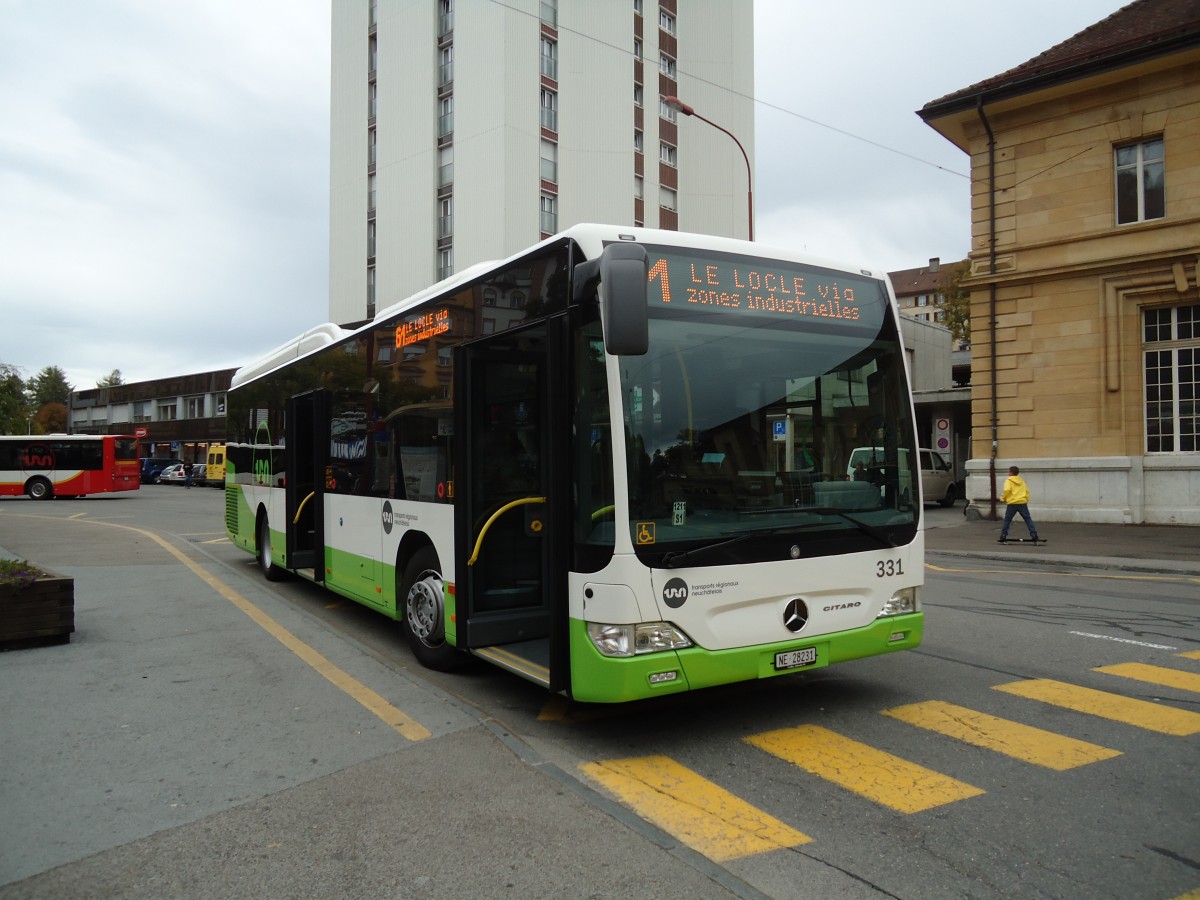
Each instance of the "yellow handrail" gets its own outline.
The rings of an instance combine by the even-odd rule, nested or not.
[[[306,503],[315,496],[315,491],[311,491],[299,505],[293,520],[293,524],[298,524],[300,516]]]
[[[527,497],[512,501],[499,508],[496,512],[492,514],[482,528],[475,544],[473,552],[467,563],[469,567],[474,565],[479,555],[484,537],[493,523],[503,514],[513,508],[523,505],[542,503],[546,502],[546,497]]]

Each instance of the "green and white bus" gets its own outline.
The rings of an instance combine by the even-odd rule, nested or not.
[[[917,646],[922,638],[923,543],[913,410],[894,294],[884,273],[729,239],[627,227],[578,225],[502,262],[478,265],[381,311],[361,328],[321,325],[235,373],[228,397],[226,524],[231,541],[255,555],[269,580],[290,572],[398,620],[418,661],[449,670],[472,654],[581,702],[618,702],[803,671]],[[862,445],[880,448],[877,479],[859,482],[846,476],[849,454]]]

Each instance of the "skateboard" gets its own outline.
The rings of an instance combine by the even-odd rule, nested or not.
[[[1020,543],[1043,544],[1047,543],[1045,539],[1039,537],[1038,539],[1026,538],[1006,538],[998,539],[997,542],[1002,544],[1013,543]]]

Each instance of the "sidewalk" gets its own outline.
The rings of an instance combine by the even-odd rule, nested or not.
[[[997,543],[1002,522],[960,516],[955,524],[937,524],[926,528],[926,553],[966,556],[1003,562],[1035,563],[1167,574],[1200,576],[1200,526],[1124,525],[1038,522],[1039,537],[1045,540],[1045,544]],[[1024,524],[1018,517],[1010,528],[1009,539],[1028,537]]]

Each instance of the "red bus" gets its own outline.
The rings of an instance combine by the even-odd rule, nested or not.
[[[87,494],[134,490],[140,488],[140,471],[137,440],[134,436],[53,434],[36,436],[0,436],[0,496],[15,496],[23,493],[32,499],[44,500],[59,496],[82,496]]]

